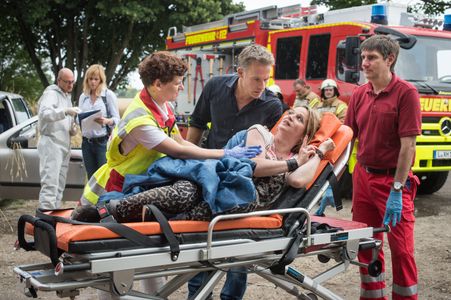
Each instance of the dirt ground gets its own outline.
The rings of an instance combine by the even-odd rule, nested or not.
[[[451,178],[449,178],[444,188],[432,195],[424,196],[418,196],[416,200],[416,220],[415,235],[416,247],[415,252],[419,274],[419,299],[451,299]],[[47,258],[37,252],[13,251],[13,245],[16,239],[16,221],[20,215],[33,213],[37,203],[36,201],[10,201],[2,200],[0,204],[0,271],[0,299],[29,299],[23,295],[23,288],[13,272],[13,266],[41,262],[48,262]],[[358,267],[350,266],[348,270],[324,285],[345,299],[358,299],[359,293],[359,278]],[[250,275],[245,299],[296,299],[256,275]],[[312,276],[332,266],[332,262],[325,264],[320,263],[314,256],[295,260],[295,265],[297,269],[306,274]],[[342,218],[350,219],[350,200],[344,200],[344,210],[337,213],[330,208],[327,212],[329,216],[338,216]],[[96,299],[96,292],[91,289],[86,289],[75,299]],[[38,292],[39,299],[59,299],[55,293]],[[186,299],[186,287],[183,287],[172,299]],[[391,288],[391,266],[387,265],[386,277],[388,288]],[[216,288],[214,298],[218,299],[220,290]],[[74,203],[67,202],[66,206],[72,207]],[[389,254],[387,247],[385,247],[385,253]]]

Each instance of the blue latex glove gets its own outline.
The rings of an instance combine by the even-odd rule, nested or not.
[[[244,146],[244,142],[243,142],[238,145],[234,147],[231,149],[224,149],[224,157],[232,157],[240,159],[243,158],[249,158],[247,159],[253,158],[258,155],[262,152],[261,147],[260,145],[256,146],[247,146],[249,147]]]
[[[316,212],[315,213],[316,216],[324,216],[324,212],[327,206],[330,206],[335,207],[334,197],[333,194],[332,188],[330,185],[326,190],[320,202],[320,206]]]
[[[391,220],[392,224],[392,227],[395,227],[397,223],[401,221],[402,203],[402,191],[396,192],[398,191],[391,190],[386,204],[386,209],[384,219],[384,225],[388,225]]]

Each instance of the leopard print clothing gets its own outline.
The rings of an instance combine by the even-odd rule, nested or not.
[[[144,205],[153,204],[165,213],[177,215],[174,219],[181,220],[211,220],[212,214],[208,203],[202,200],[201,190],[195,183],[185,180],[180,180],[171,185],[155,188],[127,197],[120,201],[116,207],[116,214],[119,222],[138,222],[142,220],[142,209]],[[223,213],[226,214],[250,212],[252,211],[268,209],[282,191],[284,184],[284,174],[275,176],[258,178],[254,178],[257,194],[257,201],[252,202],[247,205],[234,208]]]
[[[121,200],[116,206],[116,213],[119,222],[138,222],[142,221],[142,209],[144,205],[150,204],[154,205],[164,212],[171,214],[177,214],[191,211],[196,212],[200,210],[205,210],[201,204],[201,202],[206,204],[202,199],[199,187],[195,183],[185,180],[180,180],[171,185],[155,188],[127,197]],[[205,216],[205,211],[201,213]]]

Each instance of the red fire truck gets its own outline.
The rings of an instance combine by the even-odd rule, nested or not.
[[[451,165],[451,63],[451,32],[431,28],[443,26],[441,21],[426,19],[408,14],[405,6],[388,2],[382,9],[384,15],[374,15],[374,6],[362,6],[326,12],[322,14],[307,14],[299,5],[282,8],[275,6],[234,14],[215,22],[186,27],[180,33],[175,26],[169,29],[166,44],[168,50],[186,58],[189,68],[185,81],[185,91],[180,95],[176,105],[176,112],[182,122],[190,115],[206,81],[212,76],[236,72],[236,57],[245,46],[254,43],[263,45],[272,51],[276,61],[270,82],[279,85],[288,104],[293,104],[295,95],[292,85],[296,78],[304,79],[317,92],[323,79],[330,78],[337,81],[342,99],[348,101],[355,87],[363,83],[365,79],[360,70],[360,59],[359,46],[362,40],[374,34],[387,34],[399,41],[401,49],[395,69],[396,73],[416,86],[421,96],[422,122],[422,135],[418,137],[416,159],[413,169],[421,180],[420,193],[432,193],[439,190],[445,184]],[[390,24],[384,25],[369,22],[372,18]],[[352,170],[354,158],[350,163],[350,170]],[[445,29],[450,26],[444,23]]]

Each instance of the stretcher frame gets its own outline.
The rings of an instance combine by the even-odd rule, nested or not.
[[[36,294],[30,291],[56,291],[59,297],[76,297],[79,293],[78,289],[90,287],[123,295],[120,299],[165,299],[183,285],[196,274],[203,271],[212,271],[207,283],[201,288],[193,299],[206,299],[210,293],[224,275],[226,268],[252,265],[253,272],[300,299],[314,299],[302,292],[299,287],[309,291],[325,299],[343,299],[331,291],[323,287],[322,283],[347,269],[350,264],[354,263],[359,248],[373,248],[375,258],[381,242],[372,239],[375,230],[369,227],[331,233],[307,234],[302,241],[298,258],[307,256],[318,255],[338,261],[336,265],[313,278],[309,277],[290,266],[286,266],[286,275],[282,276],[270,273],[268,267],[279,260],[284,249],[288,248],[291,238],[285,237],[261,241],[246,240],[242,239],[231,242],[215,241],[180,246],[180,254],[176,262],[171,260],[168,247],[145,249],[105,252],[81,255],[65,253],[60,264],[55,267],[51,264],[34,264],[15,267],[14,270],[31,294]],[[133,281],[160,276],[175,276],[153,295],[145,295],[132,289]],[[307,216],[308,212],[301,208],[276,210],[278,213],[301,212]],[[274,214],[272,210],[250,213],[254,215]],[[315,250],[307,251],[319,245],[328,246]],[[240,217],[244,214],[220,216],[221,217]],[[209,229],[209,241],[213,232]],[[309,216],[307,225],[311,223]]]
[[[318,202],[329,185],[329,181],[325,181],[307,208],[288,208],[229,215],[221,215],[214,218],[209,225],[206,241],[195,243],[180,244],[180,251],[175,260],[169,246],[109,251],[83,254],[66,252],[62,254],[58,264],[46,263],[17,266],[14,270],[25,288],[25,294],[36,297],[38,291],[55,291],[59,297],[69,297],[73,300],[79,293],[79,289],[89,287],[109,292],[118,296],[122,299],[166,299],[199,272],[210,271],[208,279],[191,299],[206,299],[229,268],[242,266],[300,299],[315,299],[320,298],[333,300],[342,298],[323,286],[324,282],[345,271],[352,263],[361,267],[370,267],[372,276],[379,276],[377,256],[381,242],[372,238],[375,232],[386,231],[386,228],[376,228],[368,227],[346,228],[337,232],[311,233],[311,218],[309,212]],[[287,235],[269,239],[259,240],[247,239],[213,240],[214,227],[221,221],[245,217],[298,213],[306,218],[305,225],[297,223],[292,225]],[[289,265],[285,266],[283,274],[274,274],[268,269],[278,263],[294,240],[293,233],[301,230],[305,231],[296,250],[296,258],[316,255],[322,263],[334,259],[337,264],[311,278]],[[153,294],[145,294],[133,289],[133,281],[162,276],[171,276],[170,280]],[[345,168],[351,150],[348,144],[346,148],[334,164],[333,172],[335,176],[340,177]],[[373,262],[368,266],[355,261],[359,249],[373,249]]]

